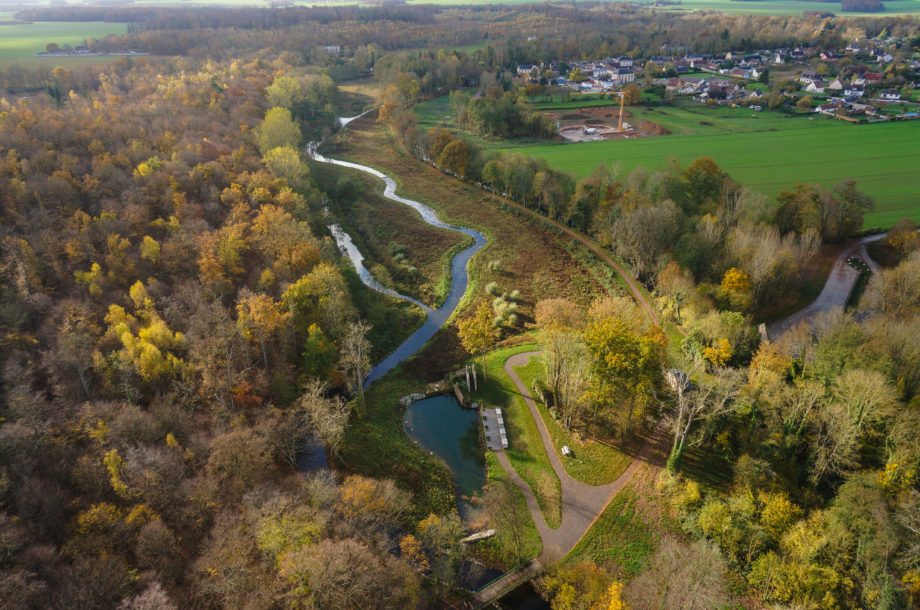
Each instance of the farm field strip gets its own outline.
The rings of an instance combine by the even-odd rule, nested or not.
[[[908,15],[920,13],[920,3],[916,0],[902,0],[887,3],[884,10],[876,13],[841,12],[839,3],[829,4],[827,2],[791,0],[765,0],[757,2],[746,2],[735,0],[682,0],[681,4],[668,7],[664,10],[690,12],[697,10],[719,11],[732,14],[771,15],[799,15],[806,11],[832,12],[840,16],[848,17],[863,16],[876,17],[898,15]]]
[[[127,24],[102,22],[39,22],[10,25],[0,25],[0,58],[8,58],[31,57],[36,53],[45,51],[45,46],[50,43],[77,45],[90,38],[102,38],[110,34],[122,35],[127,32]]]
[[[729,132],[750,132],[776,130],[791,130],[808,129],[832,126],[839,128],[840,124],[837,120],[818,115],[791,115],[780,112],[765,110],[758,112],[748,109],[739,108],[735,109],[727,108],[710,109],[697,104],[696,108],[674,107],[661,107],[657,108],[633,107],[629,109],[634,119],[647,120],[666,128],[676,135],[717,135]]]
[[[119,56],[59,56],[57,57],[0,57],[0,69],[5,69],[15,65],[27,69],[36,69],[45,66],[52,68],[59,66],[66,68],[70,68],[87,65],[92,65],[110,63],[122,58]],[[142,59],[149,60],[150,56],[146,56]]]
[[[579,177],[587,175],[599,164],[620,164],[624,173],[639,167],[656,168],[662,166],[668,157],[675,157],[685,167],[698,157],[710,157],[740,183],[774,197],[783,189],[792,188],[796,182],[814,182],[829,188],[848,178],[856,178],[858,187],[876,199],[876,210],[866,216],[865,227],[887,227],[904,216],[920,221],[920,176],[916,156],[920,122],[912,121],[877,125],[856,126],[840,123],[819,129],[771,131],[709,135],[670,136],[623,141],[606,141],[553,146],[514,147],[514,151],[546,159],[550,165]]]

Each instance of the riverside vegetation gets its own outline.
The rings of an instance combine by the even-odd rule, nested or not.
[[[439,124],[416,128],[414,104],[447,90],[473,87],[521,120],[502,137],[542,138],[541,119],[518,94],[514,65],[566,56],[652,53],[664,43],[713,52],[758,45],[838,44],[849,26],[916,39],[917,24],[905,19],[684,15],[622,5],[525,7],[358,7],[225,10],[62,6],[23,12],[20,19],[93,22],[104,17],[134,26],[89,46],[118,45],[165,57],[50,70],[7,67],[0,76],[0,305],[2,403],[0,407],[0,596],[12,608],[440,607],[461,602],[460,573],[468,557],[507,569],[542,553],[522,492],[488,453],[489,482],[467,523],[459,520],[450,473],[402,433],[400,398],[485,355],[484,382],[476,399],[506,408],[512,465],[530,487],[548,524],[563,520],[558,481],[527,410],[502,369],[509,354],[540,349],[542,355],[517,371],[537,399],[555,450],[574,449],[565,472],[592,485],[615,479],[636,454],[646,460],[573,550],[538,581],[537,589],[557,609],[628,603],[631,607],[696,606],[909,607],[920,600],[920,448],[920,355],[914,339],[920,331],[920,245],[908,220],[881,242],[888,267],[871,277],[858,304],[873,316],[835,312],[770,342],[761,340],[753,324],[798,291],[823,243],[843,242],[862,230],[874,203],[861,182],[818,185],[784,182],[775,200],[752,190],[709,156],[630,170],[594,169],[577,179],[514,151],[490,153]],[[322,139],[325,153],[379,168],[396,179],[401,193],[429,204],[447,221],[483,232],[489,243],[470,263],[471,285],[457,315],[415,356],[362,392],[364,373],[419,327],[418,310],[365,289],[326,232],[330,220],[348,226],[379,277],[433,305],[444,295],[446,262],[464,240],[423,226],[410,210],[389,206],[361,176],[307,161],[303,146]],[[310,441],[322,443],[330,469],[297,473],[298,456]],[[335,119],[381,103],[383,108],[336,135]],[[479,526],[498,529],[496,538],[465,547],[459,539]],[[605,260],[633,275],[628,283]]]

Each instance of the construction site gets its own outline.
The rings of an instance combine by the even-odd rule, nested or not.
[[[671,131],[643,119],[636,124],[632,124],[626,120],[634,117],[625,108],[622,96],[619,107],[611,106],[603,106],[580,108],[569,113],[559,112],[546,113],[557,122],[559,135],[566,140],[573,142],[585,142],[614,139],[628,139],[659,135],[667,135]]]

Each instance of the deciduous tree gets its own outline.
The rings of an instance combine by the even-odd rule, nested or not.
[[[634,422],[637,404],[659,385],[667,341],[663,333],[656,325],[640,333],[619,318],[609,317],[588,325],[584,332],[584,338],[591,357],[591,381],[585,395],[597,409],[612,411],[617,422],[618,431],[621,440]]]
[[[364,401],[364,384],[366,375],[370,367],[370,354],[371,344],[366,337],[372,326],[361,320],[349,324],[341,341],[340,350],[340,363],[346,374],[350,377],[363,407]]]
[[[491,307],[484,300],[477,308],[473,316],[462,320],[458,321],[458,334],[464,348],[471,354],[480,354],[482,358],[483,376],[486,380],[485,354],[498,337],[499,331],[493,324]]]
[[[317,379],[311,379],[305,385],[304,392],[297,401],[297,408],[302,411],[314,435],[329,451],[338,457],[338,449],[344,434],[345,427],[348,423],[349,411],[347,404],[338,396],[327,396],[327,387],[324,381]]]

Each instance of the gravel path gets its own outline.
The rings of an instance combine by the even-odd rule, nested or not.
[[[769,325],[768,330],[769,336],[774,340],[778,339],[788,330],[804,321],[809,321],[818,315],[845,306],[848,299],[859,276],[859,272],[847,263],[848,257],[855,256],[863,260],[874,274],[879,271],[879,267],[868,255],[866,247],[869,243],[881,239],[886,234],[878,234],[862,238],[843,251],[838,257],[832,268],[825,285],[817,299],[808,306],[784,319]]]
[[[529,510],[543,542],[543,550],[539,560],[544,565],[548,565],[565,556],[579,541],[602,513],[610,501],[632,477],[651,449],[651,443],[644,446],[623,473],[613,482],[600,486],[591,486],[574,479],[565,470],[552,444],[551,438],[542,417],[527,388],[513,369],[524,365],[541,352],[525,352],[510,356],[504,366],[504,370],[509,376],[524,399],[539,430],[547,456],[561,483],[562,520],[559,528],[553,529],[548,527],[531,490],[514,469],[504,451],[497,452],[496,457],[504,470],[523,493]]]

